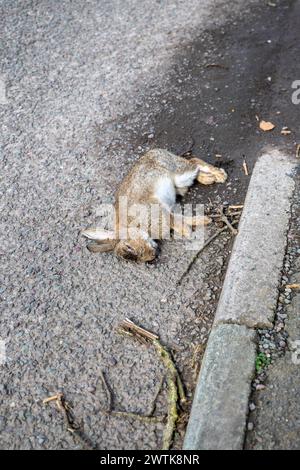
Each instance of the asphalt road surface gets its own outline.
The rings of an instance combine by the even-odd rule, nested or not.
[[[58,392],[64,393],[94,447],[102,449],[159,449],[164,425],[105,415],[107,397],[99,373],[104,372],[112,392],[114,409],[144,414],[148,412],[164,371],[153,350],[117,334],[117,325],[126,317],[160,335],[162,342],[171,350],[186,387],[189,403],[182,412],[174,442],[175,449],[181,445],[200,360],[211,327],[232,241],[230,234],[223,234],[203,252],[179,288],[175,285],[194,255],[180,242],[165,242],[156,263],[137,265],[116,259],[112,254],[94,255],[88,252],[79,231],[94,223],[99,205],[112,201],[119,182],[141,153],[150,148],[165,147],[180,154],[192,149],[194,154],[226,168],[230,177],[224,186],[194,187],[187,199],[216,207],[222,203],[242,203],[249,179],[243,172],[242,163],[246,159],[250,173],[256,159],[265,145],[283,146],[293,153],[298,131],[294,118],[300,108],[291,104],[291,83],[297,79],[297,50],[299,25],[295,19],[298,3],[293,1],[191,0],[60,1],[0,0],[0,195],[1,225],[0,262],[0,339],[5,342],[6,358],[0,366],[0,446],[4,449],[78,449],[84,446],[65,429],[62,417],[54,404],[42,405],[42,399]],[[276,128],[271,134],[259,131],[256,117],[274,121]],[[157,414],[166,411],[166,391],[164,387],[157,400]],[[289,126],[294,132],[286,137],[279,135],[282,126]],[[289,104],[280,115],[282,102]]]

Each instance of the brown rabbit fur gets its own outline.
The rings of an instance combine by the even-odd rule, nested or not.
[[[184,217],[184,225],[176,216],[173,211],[177,195],[183,196],[195,180],[204,185],[226,182],[227,174],[223,169],[217,168],[197,158],[186,159],[163,149],[154,149],[143,155],[135,164],[122,182],[116,195],[115,210],[115,229],[111,231],[100,228],[93,228],[82,231],[82,235],[93,241],[89,246],[89,250],[93,252],[102,252],[113,251],[122,258],[143,262],[151,261],[156,257],[157,245],[153,238],[150,223],[147,217],[150,212],[146,212],[146,221],[142,224],[134,225],[135,217],[126,216],[125,225],[133,228],[134,236],[129,236],[125,226],[125,237],[123,231],[121,200],[127,200],[128,214],[131,207],[138,205],[144,207],[148,210],[151,206],[155,205],[159,207],[159,230],[154,239],[163,239],[165,234],[161,228],[166,218],[170,222],[171,229],[184,236],[189,236],[192,225],[208,224],[211,220],[207,217],[196,218]]]

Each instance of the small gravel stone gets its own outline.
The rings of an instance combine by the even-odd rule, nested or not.
[[[265,385],[261,384],[257,384],[255,388],[256,388],[257,391],[260,391],[265,389],[266,388]]]

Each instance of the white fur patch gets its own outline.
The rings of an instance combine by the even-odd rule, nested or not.
[[[114,233],[113,231],[109,231],[101,228],[90,228],[81,232],[82,236],[92,240],[100,240],[98,241],[109,239],[114,239]]]
[[[176,174],[174,179],[175,183],[175,186],[179,188],[190,187],[193,183],[199,172],[199,170],[197,167],[195,170],[186,172],[181,174]]]
[[[170,208],[172,208],[176,201],[176,191],[173,183],[170,177],[164,177],[159,179],[156,185],[155,190],[155,195],[161,204],[166,205]]]
[[[212,172],[210,167],[209,167],[205,165],[201,165],[200,170],[202,172],[208,174]]]

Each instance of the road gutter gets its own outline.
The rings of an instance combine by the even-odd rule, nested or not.
[[[239,227],[239,233],[235,240],[213,326],[202,363],[184,443],[184,449],[191,450],[237,450],[243,448],[251,384],[255,371],[256,345],[256,328],[271,327],[273,322],[278,296],[278,289],[286,246],[286,236],[289,225],[290,207],[294,189],[293,175],[297,164],[291,158],[276,150],[270,150],[260,157],[255,165],[249,186]]]

